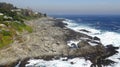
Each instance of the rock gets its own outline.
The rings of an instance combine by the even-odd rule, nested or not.
[[[89,61],[91,58],[91,62],[93,58],[95,63],[96,61],[98,56],[102,56],[100,55],[105,52],[105,49],[103,45],[100,45],[92,46],[87,43],[87,41],[83,41],[85,40],[82,41],[77,44],[79,44],[79,48],[74,49],[70,49],[69,52],[69,56],[72,57],[79,57],[77,56],[82,57],[86,57],[87,60],[87,57],[90,58]]]
[[[0,67],[15,67],[19,62],[19,60],[18,60],[15,62],[4,65],[1,64]]]
[[[18,62],[20,62],[19,67],[25,67],[26,64],[28,64],[28,60],[31,58],[27,58],[21,61]]]
[[[0,24],[0,27],[4,27],[5,29],[6,25],[4,24]]]
[[[100,42],[92,41],[90,42],[98,45],[102,45],[102,43]]]
[[[101,60],[100,64],[101,62],[101,65],[106,66],[111,65],[117,62],[114,61],[109,59],[103,59],[105,60]]]
[[[118,49],[118,47],[114,47],[113,45],[107,45],[106,48],[104,46],[101,45],[98,45],[97,47],[100,47],[100,46],[103,47],[102,49],[97,48],[99,49],[96,53],[93,54],[91,54],[91,56],[89,56],[89,59],[93,64],[91,65],[91,67],[98,66],[98,67],[102,67],[103,64],[105,67],[106,65],[111,65],[112,64],[117,63],[109,59],[107,59],[109,57],[119,52],[115,50]],[[104,48],[104,49],[103,49]]]
[[[71,46],[73,48],[77,48],[76,44],[74,43],[72,43]]]
[[[92,37],[82,33],[80,33],[70,29],[66,29],[65,34],[67,38],[66,41],[75,40],[79,40],[81,37],[84,38],[92,39]]]
[[[76,49],[69,49],[69,51],[67,52],[69,52],[67,57],[71,59],[72,58],[76,57],[80,54],[78,54],[78,50]]]
[[[94,38],[93,36],[93,40],[101,41],[99,40],[101,39],[95,36]]]
[[[70,62],[71,65],[72,63],[72,65],[76,63],[72,62]]]
[[[79,48],[87,46],[89,46],[89,43],[87,41],[81,40],[83,41],[80,41],[77,45]]]
[[[80,29],[79,31],[85,32],[88,33],[92,33],[89,31],[84,29]]]
[[[119,47],[115,47],[112,45],[107,45],[106,47],[106,51],[103,57],[104,58],[106,58],[112,56],[117,53],[118,53],[117,49],[119,49]]]
[[[63,28],[67,25],[68,25],[68,24],[61,22],[63,21],[57,21],[56,19],[56,23],[53,25],[56,26]]]

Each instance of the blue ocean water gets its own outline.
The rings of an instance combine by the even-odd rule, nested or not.
[[[81,24],[83,24],[90,27],[104,31],[110,31],[120,33],[120,15],[54,15],[54,17],[59,18],[64,18],[72,20],[76,23]]]

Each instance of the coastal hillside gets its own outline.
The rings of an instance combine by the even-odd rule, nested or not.
[[[15,41],[6,48],[0,50],[0,66],[3,67],[16,67],[14,66],[22,67],[26,67],[26,64],[28,64],[28,60],[33,59],[31,58],[38,59],[42,59],[48,61],[54,59],[58,59],[62,57],[67,57],[68,59],[72,58],[81,57],[87,60],[91,61],[92,65],[93,66],[100,63],[100,67],[102,64],[107,65],[114,63],[116,63],[115,62],[107,60],[108,57],[113,55],[117,53],[116,49],[118,49],[118,47],[115,47],[111,45],[105,46],[101,43],[99,41],[100,39],[96,37],[92,37],[85,34],[76,32],[70,29],[65,26],[67,24],[62,23],[63,19],[56,19],[49,17],[45,17],[47,18],[42,18],[35,20],[33,20],[25,22],[27,24],[33,27],[33,32],[31,33],[23,33],[19,35],[19,38],[21,38],[21,40],[13,40]],[[71,41],[78,41],[78,43],[77,44]],[[62,60],[65,61],[67,61],[67,59]],[[36,62],[33,66],[34,66],[37,64]],[[105,62],[106,63],[101,63],[101,62]],[[27,67],[29,67],[28,65]]]
[[[91,64],[90,67],[94,67],[96,66],[100,67],[110,65],[116,63],[108,58],[118,53],[117,49],[119,49],[119,47],[116,47],[111,44],[106,45],[108,46],[103,46],[105,45],[101,43],[101,39],[95,36],[90,36],[84,33],[81,33],[83,32],[90,33],[90,30],[80,29],[82,32],[78,32],[68,27],[68,23],[66,23],[67,19],[64,19],[49,17],[44,14],[27,9],[23,9],[15,7],[13,5],[5,3],[0,3],[0,67],[43,67],[47,67],[45,66],[39,66],[39,63],[32,62],[33,64],[28,63],[29,60],[34,59],[41,59],[47,61],[55,60],[68,61],[69,59],[76,58],[82,58],[87,61],[90,61]],[[76,63],[73,62],[68,62],[72,65]],[[61,60],[60,58],[66,58]]]

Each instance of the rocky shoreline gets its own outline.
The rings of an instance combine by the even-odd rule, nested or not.
[[[118,49],[118,47],[115,47],[111,45],[105,46],[101,43],[99,38],[97,37],[92,37],[82,33],[76,32],[66,27],[67,24],[61,22],[65,19],[58,19],[47,17],[46,18],[42,18],[35,20],[30,21],[26,21],[26,25],[27,24],[33,27],[33,33],[27,34],[29,33],[24,33],[19,35],[21,39],[22,40],[15,40],[13,44],[9,45],[9,47],[6,47],[0,50],[0,67],[14,67],[20,62],[21,62],[19,66],[20,67],[24,67],[27,62],[30,58],[39,58],[47,60],[51,60],[53,58],[57,58],[55,59],[62,57],[74,58],[75,57],[83,57],[87,60],[90,60],[93,64],[92,63],[91,67],[98,65],[97,66],[101,67],[102,63],[104,65],[110,64],[115,62],[113,61],[107,61],[107,59],[106,58],[111,56],[117,53],[116,49]],[[72,45],[70,46],[67,45],[70,40],[80,40],[77,45],[73,43],[69,45]],[[94,46],[90,44],[95,44]],[[87,30],[82,30],[85,31]],[[106,63],[103,63],[104,62]]]

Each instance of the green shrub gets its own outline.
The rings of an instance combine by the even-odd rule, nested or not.
[[[3,16],[0,16],[0,21],[3,21]]]
[[[24,31],[22,30],[25,30],[31,33],[33,31],[31,27],[25,24],[23,23],[25,22],[12,22],[11,21],[10,26],[17,31],[22,32]]]
[[[9,31],[2,30],[0,33],[4,36],[11,36],[11,32]]]
[[[30,33],[34,32],[33,31],[32,27],[28,26],[26,26],[25,29]]]
[[[11,21],[10,26],[16,30],[17,31],[22,32],[24,28],[23,28],[25,25],[21,23],[17,22],[12,22]]]
[[[3,36],[1,41],[0,39],[0,48],[1,48],[13,42],[13,40],[11,36]]]

